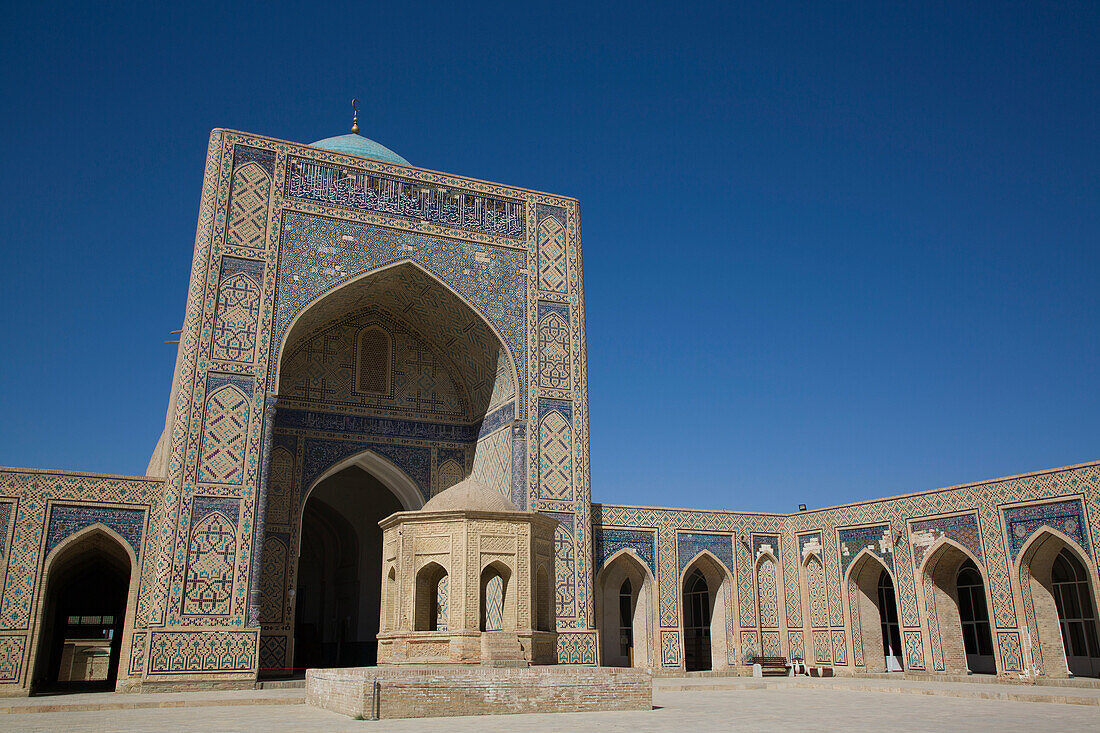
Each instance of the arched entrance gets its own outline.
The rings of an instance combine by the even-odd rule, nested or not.
[[[967,667],[971,672],[979,674],[995,674],[996,666],[992,643],[992,636],[983,578],[973,561],[968,559],[959,570],[956,580],[959,603],[959,612]]]
[[[726,629],[728,616],[732,613],[732,579],[729,573],[717,558],[708,551],[703,551],[689,563],[681,577],[680,587],[684,646],[684,664],[687,671],[715,670],[728,669],[730,665],[729,642]]]
[[[705,577],[701,571],[696,569],[687,578],[684,585],[684,622],[685,668],[688,672],[711,669],[711,642],[710,635],[711,613],[711,593]]]
[[[604,666],[635,667],[649,667],[654,665],[652,639],[655,626],[652,616],[654,612],[653,593],[654,582],[646,566],[630,550],[622,550],[608,561],[597,576],[596,613],[599,626],[600,648],[600,664]]]
[[[923,590],[927,627],[932,639],[932,669],[950,674],[995,674],[996,668],[988,602],[983,574],[970,551],[951,539],[942,538],[930,551],[922,564],[920,576],[923,580]]]
[[[70,538],[56,549],[47,560],[43,604],[40,613],[31,692],[115,690],[127,618],[131,605],[136,562],[125,541],[103,525],[96,525]]]
[[[294,668],[301,669],[316,667],[366,666],[377,662],[376,634],[379,628],[381,583],[381,531],[377,522],[405,508],[379,480],[357,466],[350,466],[321,481],[309,495],[302,516],[294,637]]]
[[[1021,591],[1024,595],[1025,616],[1032,643],[1032,666],[1042,673],[1052,677],[1079,676],[1100,677],[1100,646],[1098,636],[1094,571],[1078,544],[1063,534],[1049,528],[1042,528],[1022,547],[1019,564]]]
[[[865,549],[858,555],[849,568],[846,582],[848,601],[850,626],[852,630],[853,656],[856,666],[864,666],[868,672],[900,671],[904,669],[901,637],[895,588],[892,575],[879,558]]]
[[[1100,648],[1097,637],[1096,615],[1086,567],[1064,547],[1054,559],[1051,574],[1051,578],[1067,664],[1071,673],[1081,676],[1100,676]]]
[[[887,671],[902,671],[902,651],[900,629],[897,613],[897,605],[894,585],[889,573],[884,569],[880,574],[877,588],[878,594],[878,607],[882,629],[883,647]]]
[[[498,327],[436,275],[417,263],[403,260],[360,275],[317,297],[284,327],[275,380],[278,385],[268,487],[264,548],[286,553],[285,577],[275,561],[266,562],[261,594],[263,667],[269,675],[318,666],[370,665],[376,662],[383,565],[379,521],[395,512],[420,508],[431,497],[469,476],[506,495],[526,495],[525,475],[513,480],[513,429],[516,422],[519,373]],[[405,613],[395,605],[384,610],[391,615]],[[340,244],[343,231],[327,230]]]

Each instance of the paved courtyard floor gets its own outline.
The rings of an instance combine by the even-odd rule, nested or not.
[[[590,730],[611,733],[726,731],[894,731],[913,733],[943,731],[1052,733],[1056,731],[1100,731],[1100,707],[831,689],[772,688],[760,689],[655,692],[653,711],[516,715],[388,721],[357,721],[301,704],[283,705],[274,704],[18,714],[0,716],[0,731],[63,731],[70,733],[129,731],[263,731],[319,731],[334,732],[405,731],[463,733],[570,731]]]

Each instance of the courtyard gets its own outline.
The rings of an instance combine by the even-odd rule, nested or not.
[[[163,695],[85,695],[71,702],[155,702],[176,707],[23,713],[13,713],[0,718],[0,727],[7,731],[158,731],[180,729],[211,731],[446,731],[450,733],[509,731],[556,731],[597,730],[607,733],[617,732],[722,730],[727,731],[796,730],[825,731],[882,730],[912,733],[940,731],[1057,731],[1100,729],[1100,688],[1046,688],[1018,685],[862,680],[821,681],[819,688],[796,687],[781,681],[760,688],[749,680],[728,684],[718,680],[659,680],[654,693],[654,710],[643,712],[543,714],[381,721],[358,721],[301,704],[301,690]],[[1066,696],[1073,702],[1024,702],[1007,699],[982,699],[981,695],[1026,695]],[[10,709],[49,702],[49,697],[7,701]],[[197,705],[199,695],[211,704]],[[52,699],[62,706],[64,698]]]

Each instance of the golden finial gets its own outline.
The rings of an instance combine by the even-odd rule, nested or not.
[[[352,104],[354,114],[353,119],[353,124],[351,130],[352,134],[358,134],[359,132],[358,120],[357,115],[358,111],[357,107],[358,99],[353,97]]]

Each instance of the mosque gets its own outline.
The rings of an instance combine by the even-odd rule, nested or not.
[[[701,670],[743,672],[753,656],[796,658],[839,675],[888,672],[1062,677],[1099,675],[1097,541],[1100,536],[1100,462],[789,514],[659,508],[593,503],[589,475],[587,359],[579,209],[576,199],[419,168],[357,131],[305,145],[219,128],[209,138],[190,279],[165,425],[144,476],[0,468],[0,695],[62,689],[164,690],[244,686],[310,669],[372,665],[399,655],[411,662],[456,654],[463,628],[508,629],[534,645],[535,662],[645,668],[657,674]],[[474,535],[403,536],[405,554],[388,550],[393,515],[418,510],[446,490],[466,486],[484,511],[519,511],[531,527]]]

